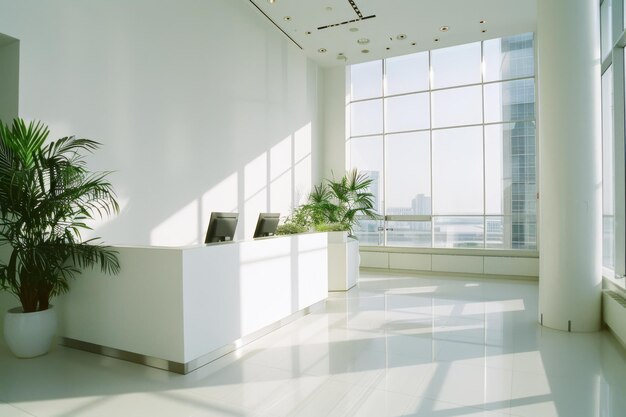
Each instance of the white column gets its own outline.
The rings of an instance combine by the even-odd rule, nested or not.
[[[583,0],[542,0],[537,2],[538,131],[539,149],[539,227],[540,245],[539,318],[545,326],[561,330],[582,331],[595,331],[600,329],[601,303],[601,149],[599,5],[597,1]]]

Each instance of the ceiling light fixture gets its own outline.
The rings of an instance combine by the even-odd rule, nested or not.
[[[270,4],[273,4],[277,1],[275,0],[268,0],[269,5]]]
[[[488,31],[486,29],[482,29],[481,31],[482,33],[486,33]]]
[[[386,47],[386,49],[388,52],[391,48],[390,47]]]
[[[439,38],[434,38],[434,41],[437,42],[439,41]]]
[[[484,20],[480,20],[479,23],[481,24],[485,24],[486,22],[486,20],[482,19]]]
[[[371,41],[367,38],[361,38],[357,40],[357,43],[361,45],[364,45],[369,43]]]
[[[326,6],[328,7],[325,7],[325,9],[328,13],[329,12],[333,11],[333,8],[330,6]]]
[[[356,27],[353,27],[349,28],[349,31],[352,32],[358,32],[359,30],[360,29]]]
[[[361,50],[362,53],[366,54],[370,52],[368,49],[365,49]]]
[[[412,42],[411,44],[412,46],[416,46],[418,44],[416,42]]]
[[[407,36],[404,34],[400,34],[395,37],[399,40],[403,40],[406,39]]]
[[[311,31],[307,31],[306,30],[305,35],[311,35],[312,32]]]
[[[450,27],[449,29],[449,26],[441,26],[439,30],[443,32],[445,32],[449,31]]]
[[[283,19],[283,20],[288,21],[292,20],[291,19],[291,17],[289,16],[285,16]]]
[[[326,53],[327,51],[327,49],[325,48],[319,48],[318,51],[318,53]]]

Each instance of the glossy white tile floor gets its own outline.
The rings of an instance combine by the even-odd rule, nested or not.
[[[537,325],[537,283],[503,281],[363,273],[358,287],[346,293],[331,293],[325,311],[311,314],[213,363],[184,376],[58,346],[47,356],[29,360],[15,360],[4,345],[0,345],[0,417],[117,416],[268,416],[358,416],[500,417],[505,416],[540,417],[626,417],[626,354],[610,333],[570,334],[542,328]]]

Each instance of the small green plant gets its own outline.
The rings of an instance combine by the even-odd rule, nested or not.
[[[360,173],[354,168],[338,180],[326,180],[314,187],[309,196],[307,204],[302,206],[308,215],[313,225],[328,224],[341,224],[351,235],[355,226],[358,221],[357,216],[361,215],[374,218],[376,214],[374,207],[374,195],[368,190],[373,180],[364,173]]]
[[[374,195],[368,191],[372,181],[366,174],[359,173],[355,168],[347,173],[340,180],[324,180],[319,184],[314,186],[307,199],[307,203],[295,208],[282,225],[278,227],[276,234],[287,234],[302,233],[312,229],[320,232],[337,231],[348,231],[351,235],[355,225],[358,221],[357,216],[362,215],[373,218],[376,214],[374,208]]]
[[[319,223],[321,224],[316,224],[314,227],[316,231],[321,232],[345,231],[349,231],[350,226],[344,223]]]
[[[286,224],[279,225],[276,230],[276,235],[288,235],[293,234],[304,233],[310,230],[306,227],[295,223],[284,223]]]

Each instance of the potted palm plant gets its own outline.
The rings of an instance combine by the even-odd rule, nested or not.
[[[359,216],[374,218],[376,214],[374,208],[374,197],[369,189],[373,180],[363,173],[359,173],[356,169],[352,169],[338,180],[326,180],[314,187],[308,198],[308,202],[305,207],[316,230],[343,230],[352,235]]]
[[[119,207],[112,186],[106,178],[108,173],[92,173],[87,170],[83,155],[99,148],[100,143],[87,139],[67,137],[46,143],[50,130],[40,122],[25,123],[22,119],[15,119],[11,126],[0,123],[0,247],[8,252],[6,259],[0,260],[0,287],[19,298],[20,306],[9,310],[4,319],[4,336],[9,347],[17,357],[32,357],[47,353],[56,330],[56,316],[50,301],[53,296],[68,291],[70,279],[80,273],[82,269],[98,264],[106,273],[118,273],[119,265],[115,250],[96,242],[97,238],[82,241],[80,231],[89,228],[87,223],[96,217],[119,212]]]
[[[328,232],[329,256],[329,291],[343,291],[347,290],[356,284],[358,278],[359,256],[359,247],[358,242],[352,235],[359,216],[374,217],[376,213],[374,209],[374,195],[368,190],[373,180],[365,174],[353,169],[337,180],[327,180],[314,187],[309,196],[308,203],[304,206],[316,230]]]

